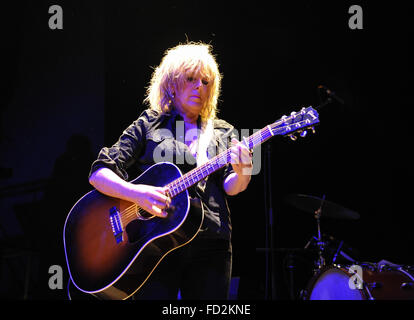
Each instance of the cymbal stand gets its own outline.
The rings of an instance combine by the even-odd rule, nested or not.
[[[318,236],[317,240],[318,254],[319,255],[318,260],[316,264],[318,268],[319,269],[325,266],[325,260],[323,256],[325,243],[322,240],[320,223],[320,219],[322,214],[322,209],[325,199],[325,195],[324,193],[321,203],[320,207],[315,211],[315,218],[317,222]]]

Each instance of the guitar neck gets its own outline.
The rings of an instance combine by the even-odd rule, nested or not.
[[[175,180],[168,185],[171,197],[173,197],[197,183],[208,176],[214,172],[220,169],[230,162],[231,159],[230,154],[230,149],[227,150],[219,154],[211,159],[207,162],[200,166],[190,171],[181,177]],[[257,146],[270,138],[274,135],[270,126],[268,126],[256,132],[252,135],[244,139],[242,143],[250,149],[253,149]]]
[[[263,128],[247,138],[244,138],[242,142],[245,146],[252,150],[253,149],[275,135],[288,135],[296,140],[293,134],[297,131],[302,130],[302,134],[306,135],[306,129],[311,128],[313,132],[313,126],[319,122],[318,113],[311,107],[303,108],[299,113],[292,112],[290,116],[285,116],[274,123]],[[223,167],[231,161],[230,153],[231,155],[230,148],[225,151],[217,155],[204,164],[194,169],[167,185],[171,197],[173,197],[197,183],[209,175]]]

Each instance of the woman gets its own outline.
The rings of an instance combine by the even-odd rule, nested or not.
[[[166,188],[135,184],[128,182],[129,177],[134,178],[144,170],[155,163],[167,160],[175,163],[184,173],[202,164],[215,155],[227,149],[227,142],[231,139],[231,162],[188,190],[191,196],[200,199],[205,213],[203,225],[195,238],[188,244],[173,251],[166,256],[147,281],[135,295],[135,299],[176,299],[179,289],[183,299],[227,299],[232,267],[230,212],[225,198],[229,195],[235,195],[246,189],[250,181],[252,165],[251,152],[234,138],[234,128],[226,122],[216,117],[221,78],[217,64],[211,52],[211,46],[201,43],[187,43],[167,50],[159,66],[154,70],[145,101],[150,106],[123,133],[117,142],[111,148],[103,148],[91,169],[89,181],[96,189],[105,194],[135,203],[149,213],[159,217],[166,217],[170,200],[166,193]]]

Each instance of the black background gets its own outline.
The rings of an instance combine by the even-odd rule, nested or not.
[[[408,6],[398,3],[306,1],[239,2],[219,1],[20,1],[2,8],[2,89],[0,136],[2,177],[1,185],[2,296],[23,298],[26,256],[32,256],[30,283],[26,298],[65,298],[64,290],[47,289],[48,267],[54,264],[65,265],[61,243],[61,232],[68,209],[91,187],[87,184],[88,167],[101,147],[113,144],[122,132],[143,110],[142,102],[153,68],[158,65],[165,50],[187,40],[211,43],[223,76],[223,84],[218,115],[240,129],[259,129],[284,115],[308,105],[317,106],[324,98],[316,88],[324,84],[345,101],[344,105],[335,101],[320,110],[320,123],[315,134],[294,142],[278,136],[267,143],[271,150],[271,174],[274,223],[274,245],[276,249],[277,299],[287,299],[286,248],[303,248],[317,230],[313,214],[298,211],[284,200],[287,194],[298,193],[322,197],[360,213],[360,219],[355,221],[330,219],[322,220],[322,232],[343,241],[357,252],[359,261],[376,262],[385,259],[398,264],[414,265],[411,198],[413,172],[411,157],[411,120],[412,52],[408,47],[413,35]],[[266,246],[266,214],[264,202],[264,148],[261,148],[261,169],[244,193],[230,199],[233,225],[234,276],[240,277],[239,298],[265,299],[265,254],[258,249]],[[294,260],[300,265],[296,274],[298,290],[309,280],[307,272],[313,258],[297,252]],[[63,30],[50,30],[48,7],[55,3],[63,8]],[[350,30],[348,8],[355,3],[363,8],[363,30]],[[75,149],[64,145],[74,140]],[[20,253],[17,259],[9,254]]]

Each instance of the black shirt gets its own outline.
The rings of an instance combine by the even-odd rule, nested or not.
[[[102,148],[97,159],[93,162],[89,176],[97,170],[105,166],[125,180],[131,181],[155,163],[163,161],[172,162],[184,173],[196,167],[196,159],[192,154],[182,138],[177,130],[177,123],[184,120],[174,109],[168,113],[160,113],[153,110],[147,109],[124,131],[116,143],[111,147]],[[200,199],[204,209],[205,217],[203,225],[198,237],[231,239],[231,228],[230,211],[227,201],[227,195],[223,188],[223,181],[233,170],[231,164],[228,164],[204,179],[189,189],[189,194]],[[215,119],[213,123],[214,133],[207,150],[207,156],[209,159],[229,148],[231,139],[234,135],[234,127],[223,120]],[[200,119],[197,124],[200,128]]]

